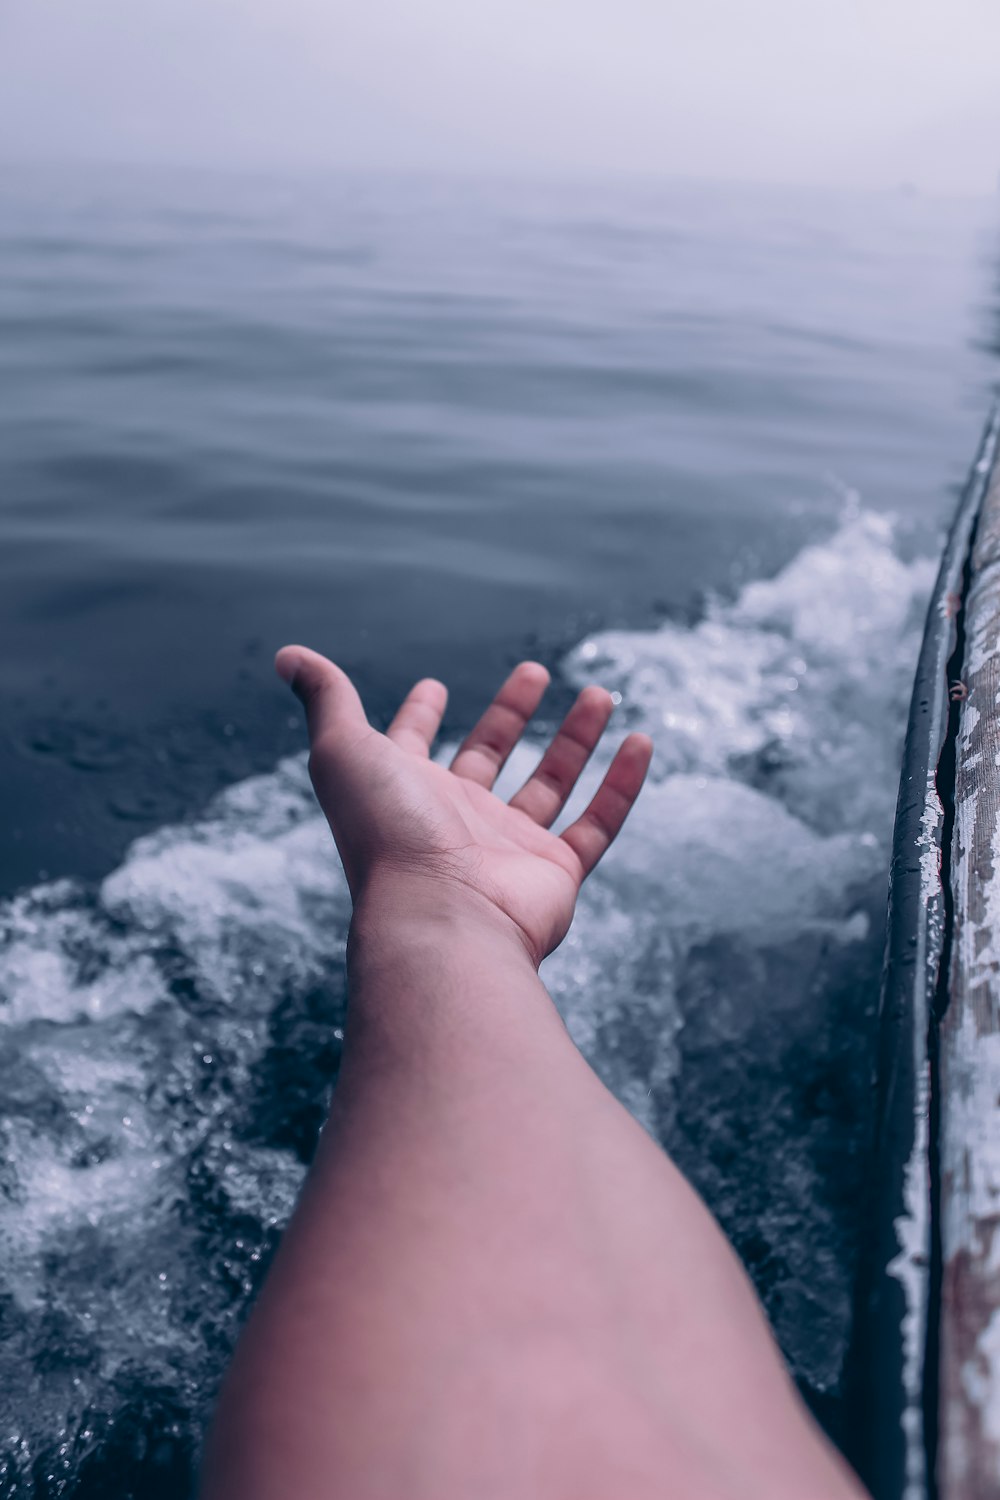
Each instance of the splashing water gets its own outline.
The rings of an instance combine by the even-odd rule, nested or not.
[[[201,821],[144,837],[96,891],[61,882],[34,888],[0,908],[0,998],[3,1164],[0,1168],[0,1496],[186,1495],[207,1408],[312,1153],[339,1058],[344,1015],[343,956],[350,901],[299,759],[228,789]],[[652,778],[618,845],[584,889],[575,928],[543,973],[576,1039],[608,1084],[697,1182],[750,1267],[798,1379],[831,1421],[848,1328],[885,881],[901,739],[931,563],[900,560],[889,522],[851,506],[831,539],[807,547],[780,573],[710,607],[696,626],[607,632],[581,642],[563,665],[571,682],[600,681],[621,695],[623,720],[656,738]],[[541,744],[521,746],[504,778],[510,787],[528,772]]]

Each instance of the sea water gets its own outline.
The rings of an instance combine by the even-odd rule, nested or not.
[[[432,669],[457,686],[445,739],[461,734],[505,663],[530,650],[556,669],[555,706],[595,679],[620,696],[616,727],[648,730],[657,746],[650,782],[618,845],[584,889],[577,924],[543,973],[573,1035],[602,1077],[703,1191],[749,1267],[801,1388],[836,1434],[850,1323],[891,820],[910,682],[941,533],[989,397],[991,213],[985,205],[655,185],[282,182],[98,175],[82,181],[15,173],[3,187],[1,605],[6,900],[0,909],[0,1496],[186,1495],[209,1403],[315,1145],[343,1040],[347,890],[308,786],[297,718],[267,674],[269,648],[294,635],[334,650],[356,673],[380,722],[407,678]],[[526,775],[544,742],[544,720],[512,759],[504,788]]]

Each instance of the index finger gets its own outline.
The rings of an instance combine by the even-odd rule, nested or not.
[[[447,702],[448,692],[444,684],[435,679],[427,678],[420,681],[411,689],[386,731],[387,737],[402,748],[427,758],[439,728]]]

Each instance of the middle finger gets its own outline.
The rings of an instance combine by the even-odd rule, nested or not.
[[[562,809],[583,769],[606,728],[613,711],[614,703],[610,693],[597,686],[588,686],[579,695],[534,773],[510,801],[510,805],[523,811],[543,827],[549,827]]]
[[[452,763],[452,771],[457,775],[476,782],[485,788],[491,788],[500,770],[523,733],[528,721],[538,707],[549,681],[549,672],[541,664],[529,661],[520,663],[506,680],[490,705],[460,747]]]

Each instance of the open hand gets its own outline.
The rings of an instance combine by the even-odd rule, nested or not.
[[[498,773],[520,739],[550,680],[541,664],[523,661],[508,677],[447,768],[429,759],[446,704],[448,690],[437,680],[425,679],[413,686],[384,736],[369,724],[356,689],[341,668],[306,647],[287,646],[277,654],[276,668],[305,704],[310,738],[310,774],[342,859],[355,904],[383,879],[426,896],[460,894],[481,910],[484,903],[513,926],[536,965],[561,942],[571,922],[580,885],[610,846],[640,791],[653,751],[648,736],[633,733],[623,741],[589,807],[559,837],[549,831],[607,726],[613,707],[611,695],[595,685],[583,689],[532,775],[508,803],[491,791]]]

